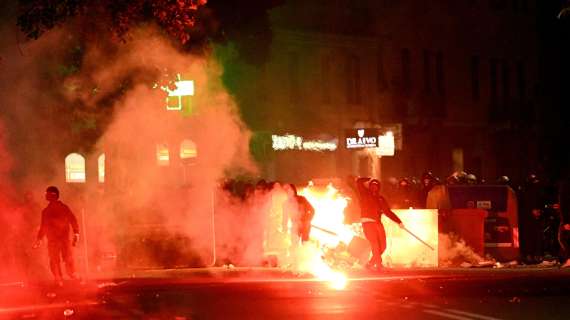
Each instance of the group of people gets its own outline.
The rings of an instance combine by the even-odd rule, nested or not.
[[[364,235],[370,244],[372,255],[365,267],[375,270],[382,268],[382,255],[386,248],[386,234],[381,221],[381,215],[385,215],[403,227],[403,223],[395,213],[391,210],[387,200],[381,194],[381,182],[375,179],[365,178],[349,178],[347,183],[357,196],[357,200],[360,210],[360,220]],[[259,199],[265,195],[269,195],[275,198],[279,196],[279,191],[284,190],[294,202],[294,208],[288,206],[288,200],[282,201],[277,201],[279,209],[283,208],[288,212],[293,214],[284,214],[283,218],[279,216],[278,220],[291,218],[292,224],[292,244],[295,245],[309,240],[311,229],[311,221],[314,215],[314,209],[307,199],[297,193],[296,187],[292,184],[283,184],[275,182],[269,183],[261,180],[255,185],[248,183],[239,184],[233,180],[224,185],[224,190],[244,201]],[[267,216],[271,216],[274,210],[270,207],[261,206]],[[266,233],[280,226],[265,225]],[[259,205],[253,207],[260,209]],[[277,203],[272,200],[272,204]]]
[[[391,202],[392,208],[397,209],[406,209],[411,207],[416,208],[427,208],[427,196],[434,186],[445,184],[446,185],[484,185],[488,184],[501,185],[513,185],[508,176],[501,176],[491,182],[478,178],[475,174],[462,171],[456,171],[443,180],[436,176],[430,171],[426,171],[419,179],[415,177],[406,177],[398,178],[392,177],[387,179],[386,183],[385,194],[390,198]]]
[[[518,203],[521,254],[522,262],[529,264],[535,264],[554,259],[559,258],[565,267],[570,267],[570,260],[567,260],[570,253],[570,208],[568,203],[570,199],[570,191],[568,187],[569,182],[562,182],[558,186],[543,180],[534,174],[529,174],[525,182],[516,188]]]
[[[430,172],[424,173],[420,180],[414,178],[388,179],[386,194],[392,201],[392,208],[427,208],[427,197],[429,192],[434,186],[442,184],[451,185],[507,185],[517,193],[519,230],[522,263],[533,264],[557,258],[566,266],[570,267],[568,256],[570,249],[569,239],[570,235],[570,208],[565,208],[564,203],[570,200],[565,182],[559,183],[552,183],[539,178],[536,174],[530,172],[524,181],[518,182],[513,181],[507,176],[501,176],[490,182],[478,178],[473,174],[461,171],[453,173],[443,181]]]
[[[570,182],[563,182],[554,190],[546,185],[535,175],[530,175],[525,183],[516,189],[518,195],[521,250],[523,261],[529,263],[536,263],[544,259],[545,250],[560,257],[564,266],[570,267],[570,199]],[[372,255],[365,267],[376,270],[382,268],[382,255],[386,248],[386,235],[380,216],[385,215],[401,227],[405,228],[400,218],[391,210],[392,208],[421,207],[422,200],[439,181],[433,174],[427,173],[422,176],[421,187],[414,186],[409,179],[400,179],[397,188],[390,186],[382,191],[382,184],[377,179],[349,177],[347,183],[357,196],[363,233],[370,244]],[[272,209],[266,206],[275,204],[274,198],[277,193],[283,196],[279,203],[280,216],[274,219],[280,226],[264,225],[266,235],[262,236],[264,245],[269,242],[267,229],[279,229],[283,232],[290,232],[294,245],[309,241],[311,229],[311,222],[315,214],[314,208],[306,198],[299,194],[295,185],[260,180],[255,184],[232,181],[225,183],[221,189],[233,199],[262,209],[265,215],[271,215]],[[40,227],[34,247],[39,247],[46,237],[51,271],[57,283],[61,286],[63,279],[61,261],[63,260],[68,276],[72,279],[77,279],[73,260],[72,247],[77,244],[79,237],[79,226],[76,218],[68,206],[59,200],[59,190],[53,186],[46,188],[45,198],[49,204],[42,210]],[[473,179],[463,174],[455,174],[446,180],[447,184],[473,183]],[[393,198],[394,205],[389,205],[383,194]],[[250,203],[264,199],[266,205]],[[502,176],[501,181],[505,183],[510,182]]]

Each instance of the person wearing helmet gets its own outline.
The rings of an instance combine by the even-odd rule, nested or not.
[[[468,174],[466,177],[466,183],[469,185],[476,185],[478,181],[477,177],[473,174]]]
[[[456,172],[457,178],[459,182],[459,184],[466,184],[467,182],[467,178],[468,174],[464,171],[459,171],[461,172]]]
[[[79,226],[76,218],[68,206],[59,200],[59,192],[58,188],[54,186],[50,186],[46,190],[45,198],[49,203],[47,207],[42,211],[40,228],[37,235],[37,240],[34,246],[36,248],[40,246],[44,237],[47,237],[47,244],[50,268],[56,282],[59,286],[63,285],[62,273],[60,263],[62,257],[63,259],[68,276],[72,279],[77,279],[75,272],[73,257],[71,247],[76,245],[79,238]],[[70,226],[73,232],[73,240],[70,241]]]
[[[546,219],[545,210],[545,206],[547,202],[547,198],[544,187],[536,176],[530,175],[523,185],[518,191],[518,212],[519,230],[520,248],[523,262],[530,264],[541,263],[544,254],[545,244],[544,232]]]
[[[566,178],[560,185],[559,192],[559,201],[560,221],[560,225],[559,229],[558,238],[560,246],[560,260],[562,268],[570,268],[570,178]]]
[[[446,184],[449,185],[456,185],[460,184],[460,181],[458,176],[457,173],[453,173],[453,174],[446,178]]]
[[[497,184],[500,185],[510,185],[510,178],[507,176],[499,176],[501,177],[497,178]]]
[[[417,203],[418,201],[416,200],[418,196],[413,187],[412,184],[408,178],[403,178],[399,180],[397,192],[394,197],[392,203],[393,207],[397,209],[404,209],[412,207],[418,207]]]
[[[366,266],[369,269],[379,269],[383,267],[382,262],[382,255],[386,248],[386,236],[384,228],[381,222],[381,215],[384,214],[396,223],[402,228],[405,227],[400,219],[390,208],[386,200],[380,193],[381,185],[378,180],[367,178],[359,178],[356,182],[360,202],[361,214],[361,221],[364,234],[370,244],[372,252],[372,256]],[[364,186],[366,181],[369,181],[368,187]]]
[[[433,188],[435,186],[438,184],[437,178],[435,177],[431,171],[428,171],[423,174],[421,178],[421,184],[420,197],[419,202],[420,200],[420,206],[424,207],[422,208],[427,208],[427,200],[429,193]]]

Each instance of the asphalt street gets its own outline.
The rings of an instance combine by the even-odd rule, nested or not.
[[[570,270],[538,269],[389,269],[376,273],[350,272],[348,285],[342,290],[332,289],[328,283],[316,280],[311,277],[273,269],[207,269],[149,270],[133,272],[130,276],[80,282],[66,282],[63,288],[54,287],[51,283],[5,283],[0,286],[0,317],[4,319],[276,319],[456,319],[460,320],[525,319],[570,319]]]

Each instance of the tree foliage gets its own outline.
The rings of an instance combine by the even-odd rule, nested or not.
[[[45,65],[45,94],[51,97],[50,101],[59,101],[56,105],[50,106],[51,113],[66,115],[57,120],[60,128],[69,133],[67,140],[71,144],[88,150],[105,129],[112,117],[114,104],[137,83],[151,84],[160,81],[163,70],[155,70],[150,67],[143,70],[134,70],[116,81],[121,85],[101,91],[98,84],[88,77],[82,77],[80,82],[70,81],[84,68],[83,61],[89,43],[96,41],[100,50],[104,49],[110,60],[122,49],[121,42],[128,42],[139,26],[155,25],[182,50],[197,51],[214,47],[211,43],[230,43],[229,47],[236,48],[231,60],[223,59],[221,64],[230,63],[241,67],[232,69],[224,64],[224,78],[235,77],[247,70],[250,79],[252,67],[242,64],[261,64],[266,59],[271,38],[271,31],[268,15],[270,9],[280,4],[282,0],[207,0],[13,0],[18,2],[17,24],[22,32],[30,39],[38,39],[51,30],[64,25],[70,34],[56,46],[65,54],[47,57]],[[89,106],[74,97],[87,95],[91,97]],[[244,87],[230,85],[229,90],[235,95]],[[240,109],[247,107],[243,99],[237,99]],[[54,82],[66,85],[53,87]]]
[[[31,39],[36,39],[49,30],[68,22],[73,21],[78,24],[77,32],[88,34],[110,33],[113,38],[126,41],[131,29],[144,24],[154,24],[161,28],[167,35],[176,40],[185,48],[190,49],[194,46],[199,46],[210,40],[219,41],[243,40],[247,44],[242,48],[244,52],[253,50],[252,43],[263,43],[270,39],[270,30],[267,11],[285,1],[283,0],[120,0],[18,0],[18,27]]]
[[[19,8],[18,25],[25,34],[30,38],[36,39],[47,31],[72,19],[79,18],[87,28],[87,32],[98,30],[94,25],[102,25],[116,37],[123,40],[133,26],[143,23],[155,23],[162,28],[172,37],[184,44],[190,40],[190,35],[195,26],[199,9],[205,4],[206,0],[19,0]]]

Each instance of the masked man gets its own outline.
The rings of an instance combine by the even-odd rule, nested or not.
[[[356,182],[360,202],[361,212],[361,222],[365,236],[369,242],[372,250],[372,256],[367,265],[367,269],[378,269],[382,268],[382,255],[386,248],[386,233],[381,221],[381,215],[384,214],[396,223],[402,228],[404,227],[402,222],[390,208],[385,198],[380,193],[381,184],[378,180],[366,178],[359,178]],[[365,182],[370,180],[367,188]]]
[[[72,251],[72,246],[76,246],[79,236],[79,229],[77,219],[67,205],[59,200],[59,191],[56,186],[51,186],[46,189],[45,199],[50,203],[42,212],[41,223],[36,242],[35,247],[39,247],[44,237],[47,237],[47,243],[50,267],[52,273],[58,285],[63,285],[62,278],[62,273],[60,263],[62,258],[65,265],[68,276],[72,279],[77,279],[75,272]],[[70,241],[70,227],[73,232],[73,237]]]

